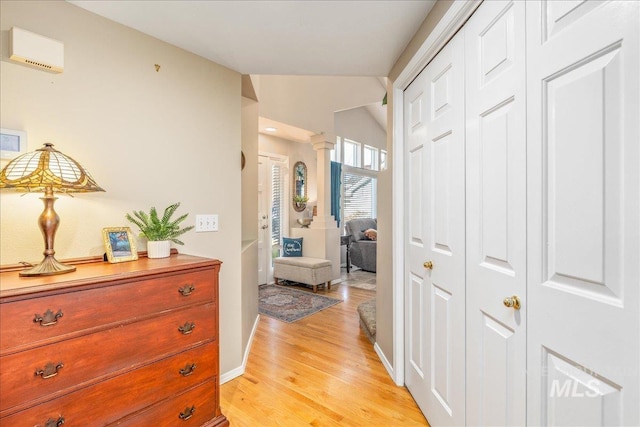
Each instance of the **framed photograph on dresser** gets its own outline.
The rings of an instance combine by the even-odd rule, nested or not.
[[[129,227],[110,227],[102,229],[102,231],[106,254],[109,262],[114,263],[137,260],[138,256],[136,248],[135,239]]]

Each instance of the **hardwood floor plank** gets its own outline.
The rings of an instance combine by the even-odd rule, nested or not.
[[[380,361],[371,344],[360,329],[356,308],[359,304],[375,297],[375,292],[339,284],[330,291],[319,291],[320,294],[342,299],[343,302],[294,323],[289,324],[261,315],[248,360],[245,375],[221,385],[221,404],[223,412],[234,426],[429,426],[407,390],[394,384]]]

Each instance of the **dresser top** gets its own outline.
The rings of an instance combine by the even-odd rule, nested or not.
[[[93,286],[110,282],[121,281],[157,275],[167,274],[196,269],[214,268],[219,269],[221,262],[213,259],[181,254],[176,254],[166,258],[157,259],[141,258],[139,260],[112,264],[105,261],[77,264],[75,272],[51,276],[19,277],[19,271],[0,271],[0,298],[27,296],[30,294],[50,291],[57,292],[71,288]]]

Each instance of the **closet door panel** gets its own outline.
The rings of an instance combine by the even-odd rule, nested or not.
[[[410,210],[407,241],[407,299],[405,307],[411,307],[406,316],[407,331],[411,331],[405,351],[406,385],[432,426],[465,424],[464,383],[464,318],[465,314],[464,275],[465,242],[464,233],[464,37],[457,34],[405,91],[405,133],[408,143],[405,159],[409,169],[406,174]],[[411,111],[421,111],[420,119],[411,117]]]
[[[407,286],[405,290],[405,325],[406,337],[405,341],[406,377],[405,382],[413,391],[417,401],[424,398],[429,390],[420,386],[425,383],[428,369],[426,363],[426,352],[428,348],[427,322],[429,313],[428,308],[426,273],[423,264],[426,253],[426,224],[428,220],[424,208],[425,203],[423,195],[426,183],[425,168],[427,137],[426,129],[427,119],[426,74],[417,77],[405,93],[405,121],[404,125],[407,148],[405,155],[406,161],[405,180],[407,188],[406,192],[408,212],[406,224],[407,262],[405,274]]]
[[[530,305],[528,344],[528,423],[534,425],[639,425],[640,308],[640,220],[640,143],[640,82],[639,76],[640,36],[640,2],[613,1],[555,4],[551,2],[527,2],[528,106],[529,113],[528,130],[528,245],[528,289]]]
[[[526,212],[526,131],[524,2],[493,1],[482,4],[465,26],[466,44],[466,182],[467,304],[466,308],[467,342],[467,424],[472,425],[523,425],[526,421]],[[521,306],[517,309],[504,306],[503,299],[518,296]]]
[[[464,155],[465,151],[464,126],[464,37],[463,33],[453,38],[427,67],[427,99],[431,100],[429,107],[427,131],[428,150],[426,163],[431,167],[426,177],[426,210],[432,221],[428,223],[426,260],[433,262],[433,267],[427,272],[430,299],[429,346],[428,356],[430,366],[428,395],[425,413],[433,425],[459,425],[465,423],[464,343],[465,277],[464,271],[465,253],[464,222]]]

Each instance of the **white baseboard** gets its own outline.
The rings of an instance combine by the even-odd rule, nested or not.
[[[258,315],[254,323],[251,334],[248,341],[243,358],[242,365],[220,375],[220,384],[223,384],[235,378],[244,374],[246,369],[247,360],[250,352],[257,327],[260,319],[260,315]]]
[[[379,346],[377,342],[374,345],[374,349],[391,378],[395,383],[395,377],[394,370],[392,366],[389,362],[382,350]],[[401,384],[396,384],[399,385],[403,385]]]
[[[220,383],[221,385],[238,377],[244,374],[245,370],[245,366],[240,366],[236,368],[224,373],[220,375]]]

